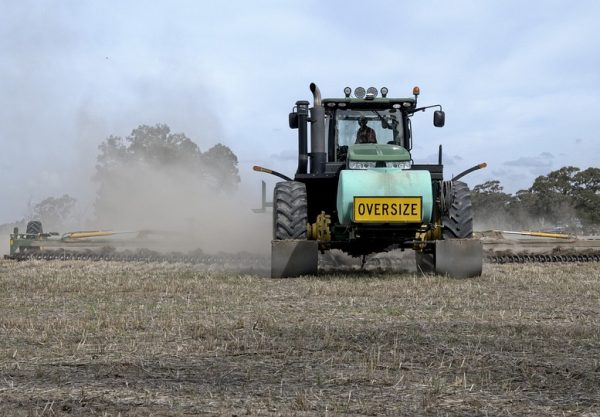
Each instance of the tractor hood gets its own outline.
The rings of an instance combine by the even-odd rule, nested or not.
[[[351,161],[411,161],[411,154],[404,148],[398,145],[382,144],[355,144],[348,147],[348,159]]]

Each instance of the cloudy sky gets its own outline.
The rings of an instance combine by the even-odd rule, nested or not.
[[[414,116],[414,159],[418,162],[434,161],[438,145],[443,144],[448,176],[485,160],[490,167],[467,178],[471,185],[498,178],[510,193],[530,185],[535,177],[566,165],[600,166],[600,136],[595,122],[600,104],[600,1],[375,1],[371,2],[344,0],[290,2],[260,1],[199,2],[195,1],[3,1],[0,27],[0,224],[21,218],[31,202],[68,193],[84,202],[94,195],[93,173],[98,144],[109,135],[125,136],[140,124],[167,123],[174,132],[183,132],[204,150],[221,141],[238,154],[244,187],[259,187],[260,175],[249,171],[253,162],[294,174],[297,137],[287,126],[287,114],[297,99],[310,99],[309,82],[316,82],[325,96],[341,96],[344,86],[387,86],[393,96],[408,96],[415,84],[421,87],[420,104],[442,104],[446,113],[446,128],[433,128],[431,112]]]

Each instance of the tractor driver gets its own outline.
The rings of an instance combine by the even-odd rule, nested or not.
[[[358,122],[360,126],[358,130],[356,139],[355,144],[373,143],[377,143],[375,131],[371,128],[367,126],[367,120],[365,116],[361,116]]]

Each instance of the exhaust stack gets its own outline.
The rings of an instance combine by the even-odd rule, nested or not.
[[[310,83],[310,89],[313,94],[313,106],[310,110],[311,115],[310,119],[311,123],[311,141],[310,164],[310,174],[322,174],[325,170],[326,157],[325,134],[325,123],[324,108],[321,102],[321,94],[319,89],[315,83]]]
[[[309,101],[297,101],[296,104],[297,111],[296,115],[297,117],[298,139],[298,163],[297,174],[306,174],[308,170],[308,148],[307,129],[307,125],[309,110]]]

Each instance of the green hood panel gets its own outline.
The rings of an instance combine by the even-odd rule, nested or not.
[[[355,144],[348,147],[348,159],[352,161],[410,161],[411,157],[410,153],[406,149],[399,145],[381,144]]]
[[[422,215],[423,223],[431,222],[433,202],[431,175],[429,171],[395,169],[391,168],[375,168],[366,170],[344,170],[340,172],[337,197],[338,223],[346,225],[351,223],[352,218],[353,200],[355,196],[373,197],[400,196],[422,197]]]

